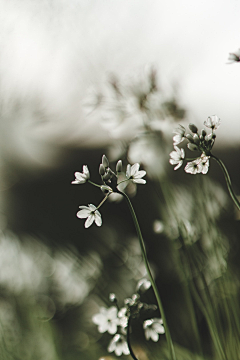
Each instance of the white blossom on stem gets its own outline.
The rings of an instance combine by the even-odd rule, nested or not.
[[[170,161],[169,159],[170,164],[175,165],[174,170],[176,170],[182,166],[185,155],[184,149],[180,149],[176,146],[174,146],[175,151],[172,151],[170,154]]]
[[[102,224],[102,220],[100,212],[97,209],[93,204],[89,204],[88,206],[79,206],[79,207],[81,210],[77,212],[77,217],[83,219],[83,218],[87,218],[87,220],[85,222],[85,228],[86,228],[90,227],[93,223],[94,221],[97,226],[101,226]]]
[[[199,158],[191,162],[188,162],[184,169],[186,173],[194,174],[201,173],[202,169],[202,163],[201,158]]]
[[[98,331],[101,333],[107,332],[113,335],[117,332],[117,327],[119,324],[118,314],[118,310],[116,306],[113,306],[108,309],[107,310],[104,306],[100,308],[100,312],[96,314],[92,317],[92,321],[97,325],[98,325]]]
[[[90,177],[90,173],[88,169],[87,165],[83,165],[83,171],[82,173],[78,172],[75,172],[75,180],[70,183],[74,184],[82,184],[86,182]]]
[[[211,115],[213,116],[209,116],[205,122],[204,120],[204,125],[207,127],[213,129],[211,130],[216,130],[220,125],[221,121],[219,117],[216,115]]]
[[[178,125],[178,129],[177,127],[174,132],[176,135],[175,134],[173,138],[174,146],[177,145],[182,142],[185,138],[185,134],[186,130],[182,125]]]
[[[146,182],[147,181],[141,178],[146,175],[146,171],[143,170],[139,171],[140,164],[139,163],[135,163],[135,164],[131,166],[130,164],[127,165],[126,176],[127,180],[132,180],[133,183],[141,184],[145,184]]]
[[[158,318],[152,318],[154,319],[145,320],[143,324],[143,328],[145,332],[145,336],[147,340],[151,339],[155,342],[157,342],[159,339],[159,334],[164,334],[165,332],[162,319]]]
[[[131,354],[130,353],[125,336],[118,334],[116,334],[111,341],[108,347],[108,351],[111,352],[116,352],[114,353],[118,356],[121,356],[122,354],[127,355]]]

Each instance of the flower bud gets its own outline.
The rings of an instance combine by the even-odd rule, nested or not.
[[[201,133],[204,139],[204,137],[205,137],[207,133],[206,132],[204,128],[203,130],[202,128]]]
[[[109,167],[109,162],[105,154],[104,156],[103,154],[102,159],[102,163],[105,168],[105,169]]]
[[[117,301],[116,296],[114,293],[110,293],[109,296],[109,300],[112,302],[116,302]]]
[[[216,138],[216,134],[214,132],[212,135],[212,139],[215,139]]]
[[[105,173],[105,168],[102,163],[101,165],[100,163],[99,169],[99,173],[102,177]]]
[[[122,162],[123,161],[119,160],[116,165],[116,171],[117,173],[122,172]]]
[[[198,135],[196,134],[194,134],[193,139],[195,144],[198,145],[200,144],[200,140]]]
[[[110,192],[112,193],[113,191],[111,187],[105,185],[101,186],[101,188],[102,192],[106,195]]]
[[[102,177],[103,180],[106,181],[110,179],[111,177],[111,175],[109,171],[105,173]]]
[[[196,145],[192,143],[188,143],[187,146],[191,151],[194,151],[199,150],[197,145]]]
[[[194,133],[197,133],[198,132],[198,128],[193,124],[191,122],[188,126],[190,130]]]
[[[186,137],[191,143],[194,143],[193,136],[191,134],[187,134]]]

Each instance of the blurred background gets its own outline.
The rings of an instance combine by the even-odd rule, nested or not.
[[[128,191],[140,222],[149,257],[165,307],[173,339],[177,346],[179,359],[193,359],[200,351],[193,333],[192,316],[189,312],[188,282],[193,280],[199,291],[208,287],[221,319],[224,306],[219,299],[233,295],[236,303],[239,297],[239,216],[229,198],[223,176],[217,164],[211,162],[208,176],[191,176],[181,169],[175,172],[169,162],[169,153],[173,150],[172,133],[177,124],[194,123],[200,128],[209,115],[217,114],[222,119],[213,153],[227,165],[235,191],[239,195],[240,179],[239,164],[240,104],[237,88],[240,78],[239,64],[227,64],[229,52],[233,52],[239,48],[239,24],[240,2],[233,0],[228,2],[211,0],[196,2],[171,0],[167,2],[135,0],[131,1],[37,0],[0,1],[0,230],[0,349],[2,359],[92,360],[108,355],[109,334],[99,334],[91,319],[101,306],[110,306],[109,293],[114,292],[121,303],[135,292],[137,281],[146,276],[132,220],[124,201],[108,200],[101,209],[103,224],[100,229],[94,225],[86,231],[83,221],[75,217],[79,205],[99,204],[103,197],[101,191],[89,185],[71,185],[75,171],[82,171],[82,165],[88,164],[93,182],[99,183],[98,168],[103,154],[107,155],[114,169],[117,160],[122,158],[123,164],[139,162],[147,172],[146,186],[129,187]],[[137,324],[134,328],[133,341],[141,359],[152,357],[167,359],[164,337],[159,343],[146,344],[141,328]],[[206,321],[193,301],[205,358],[214,356]],[[204,277],[205,286],[194,269],[185,269],[186,245]],[[150,288],[144,296],[148,303],[156,303]],[[232,318],[230,314],[221,321],[231,324]],[[219,286],[220,280],[224,279],[225,288]]]

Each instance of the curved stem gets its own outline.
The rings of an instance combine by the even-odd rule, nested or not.
[[[237,198],[237,197],[234,192],[232,188],[231,180],[228,172],[224,164],[220,159],[215,156],[211,154],[211,156],[220,166],[224,174],[228,189],[230,195],[234,203],[238,209],[239,211],[240,209],[240,203]]]
[[[176,360],[176,358],[174,349],[169,329],[167,323],[163,307],[157,287],[151,271],[147,257],[144,241],[142,235],[138,221],[134,210],[130,200],[128,196],[125,193],[118,190],[119,193],[124,196],[128,204],[133,220],[135,226],[139,241],[143,258],[146,269],[153,289],[157,302],[161,315],[165,329],[166,337],[167,342],[170,354],[172,360]]]
[[[88,179],[88,183],[89,183],[97,187],[101,188],[103,186],[98,184],[97,184],[89,180]]]
[[[134,360],[138,360],[133,351],[131,345],[130,340],[130,336],[131,316],[129,316],[127,327],[127,342],[130,353],[130,354]]]

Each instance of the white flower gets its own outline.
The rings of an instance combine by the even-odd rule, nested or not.
[[[145,184],[146,182],[147,181],[141,178],[146,175],[146,171],[143,170],[139,171],[139,167],[140,167],[139,163],[135,163],[135,164],[131,166],[130,164],[127,165],[126,176],[126,177],[128,180],[132,180],[133,183],[141,184]]]
[[[228,59],[230,62],[229,63],[239,62],[240,60],[240,49],[239,49],[233,53],[229,53],[229,57]]]
[[[111,341],[108,347],[108,351],[111,352],[113,352],[114,351],[117,356],[121,356],[122,354],[129,355],[130,353],[126,340],[124,336],[119,334],[116,334]]]
[[[191,162],[188,162],[184,169],[185,171],[186,172],[191,174],[195,174],[203,172],[202,171],[202,166],[203,168],[201,158],[199,158]]]
[[[77,217],[82,219],[83,218],[87,218],[87,220],[85,222],[85,228],[87,228],[89,227],[95,222],[97,226],[101,226],[102,224],[102,220],[100,212],[97,209],[93,204],[89,204],[88,206],[79,206],[79,208],[83,210],[81,210],[77,212]]]
[[[124,330],[127,327],[128,323],[128,319],[129,319],[127,315],[127,309],[128,308],[124,307],[120,309],[118,313],[119,323],[119,324]]]
[[[152,318],[154,319],[151,319],[144,321],[143,326],[144,331],[145,329],[145,336],[148,341],[150,338],[155,342],[157,342],[159,339],[159,334],[164,334],[165,332],[162,319],[156,318]]]
[[[151,287],[151,282],[145,278],[141,279],[140,279],[137,284],[137,288],[136,286],[137,291],[145,292],[146,291]]]
[[[174,132],[176,134],[173,138],[174,145],[178,145],[180,143],[184,140],[185,136],[186,129],[181,125],[178,125],[178,129],[177,127]]]
[[[98,325],[98,331],[101,333],[107,332],[111,334],[115,334],[117,331],[117,327],[119,323],[117,307],[113,306],[108,309],[107,310],[104,306],[100,308],[100,312],[92,317],[92,321],[97,325]]]
[[[75,180],[70,183],[74,184],[82,184],[86,182],[90,177],[90,175],[87,165],[83,165],[83,171],[82,173],[78,172],[75,172]]]
[[[212,129],[212,130],[216,129],[215,130],[219,127],[221,122],[220,117],[219,119],[217,115],[211,115],[213,116],[209,116],[205,122],[204,120],[204,125],[207,127]]]
[[[174,165],[178,165],[176,166],[175,166],[174,170],[176,170],[181,167],[182,163],[183,165],[183,160],[185,156],[185,154],[184,149],[180,149],[176,146],[174,146],[175,150],[176,151],[172,151],[170,154],[171,159],[169,160],[170,164]]]
[[[200,158],[198,158],[195,160],[186,164],[184,171],[188,173],[195,174],[200,173],[205,174],[208,172],[209,164],[209,160],[210,156],[207,156],[203,153]]]

